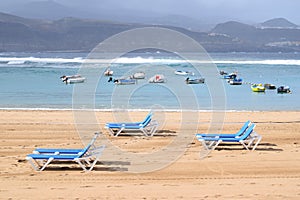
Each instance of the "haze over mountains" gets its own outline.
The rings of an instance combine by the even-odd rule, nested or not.
[[[300,51],[300,27],[284,18],[275,18],[259,23],[246,24],[236,21],[221,21],[222,23],[215,23],[220,20],[217,16],[198,19],[178,14],[166,13],[162,14],[156,10],[140,13],[134,8],[121,9],[118,7],[110,6],[108,1],[103,1],[102,9],[92,9],[93,4],[81,8],[75,3],[79,1],[74,0],[74,6],[72,7],[58,3],[55,0],[24,3],[22,6],[15,7],[12,12],[17,14],[22,17],[10,14],[0,13],[0,51],[89,51],[93,48],[100,42],[109,37],[124,30],[148,26],[157,26],[170,28],[181,32],[193,38],[201,44],[207,51],[216,52],[229,52],[236,51],[250,52],[254,51],[267,52],[291,52]]]

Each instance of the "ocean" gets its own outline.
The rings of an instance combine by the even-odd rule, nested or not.
[[[196,76],[189,76],[190,79],[201,77],[208,78],[188,63],[171,54],[157,51],[158,52],[133,53],[122,57],[112,64],[101,62],[101,69],[97,63],[89,63],[90,70],[88,75],[82,68],[86,65],[87,53],[18,53],[10,52],[0,53],[0,109],[52,109],[67,110],[75,108],[89,108],[102,110],[119,109],[147,110],[155,108],[169,110],[180,110],[185,109],[200,110],[255,111],[300,110],[300,54],[296,53],[215,53],[209,54],[218,70],[223,70],[229,73],[237,72],[239,78],[243,79],[243,85],[229,85],[225,79],[218,73],[212,74],[220,86],[209,87],[213,84],[209,81],[203,84],[188,85],[184,83],[187,76],[174,75],[174,71],[179,70],[195,72]],[[146,79],[138,80],[136,85],[117,85],[108,81],[108,77],[102,75],[103,66],[110,67],[114,72],[113,78],[118,78],[128,76],[132,73],[143,70],[146,74]],[[263,93],[251,92],[250,83],[270,83],[278,86],[287,85],[291,88],[292,94],[277,94],[277,90],[267,90]],[[59,78],[63,75],[72,75],[78,73],[87,77],[86,82],[75,84],[66,84]],[[164,74],[167,83],[148,83],[148,79],[155,74]],[[86,95],[84,87],[91,87],[91,84],[96,84],[94,90]],[[97,82],[93,82],[89,77],[89,73],[99,76]],[[81,98],[80,107],[74,106],[78,93]],[[85,98],[89,105],[85,106]],[[220,91],[213,89],[217,87]]]

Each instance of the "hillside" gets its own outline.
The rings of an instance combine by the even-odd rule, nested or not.
[[[273,18],[275,19],[268,20],[262,23],[261,22],[261,27],[268,28],[295,28],[299,27],[295,24],[291,22],[284,18]]]
[[[219,34],[234,38],[238,41],[243,45],[250,48],[254,47],[258,49],[258,51],[299,51],[300,39],[300,29],[294,28],[288,27],[290,28],[261,28],[237,22],[232,21],[227,23],[218,24],[211,32],[215,34]]]
[[[7,51],[89,51],[102,41],[111,36],[120,32],[131,29],[144,27],[150,25],[141,24],[119,23],[111,21],[92,20],[72,18],[64,18],[57,20],[43,20],[29,19],[3,13],[0,13],[0,52]],[[177,27],[164,25],[155,26],[169,28],[181,32],[191,37],[200,43],[207,51],[214,52],[221,52],[244,51],[242,52],[261,51],[271,52],[278,51],[289,52],[300,51],[300,29],[283,28],[279,29],[273,28],[264,29],[237,22],[231,21],[226,23],[218,24],[211,32],[199,32]]]

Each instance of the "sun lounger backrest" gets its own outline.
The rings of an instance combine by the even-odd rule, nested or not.
[[[151,120],[153,114],[151,111],[146,117],[144,120],[145,121],[140,122],[143,124],[147,123],[149,120],[150,119]]]
[[[249,136],[253,131],[255,127],[255,124],[251,124],[249,128],[246,130],[245,134],[242,135],[239,139],[239,140],[243,140],[247,138],[248,136],[249,138]]]
[[[87,153],[87,152],[90,148],[92,145],[90,142],[82,151],[78,153],[78,157],[80,157]]]
[[[147,117],[147,119],[141,124],[144,128],[145,127],[151,122],[152,118],[151,116],[153,115],[149,116],[151,117]]]
[[[245,124],[243,126],[236,134],[238,136],[242,135],[246,130],[251,123],[249,119],[246,123],[245,121]]]

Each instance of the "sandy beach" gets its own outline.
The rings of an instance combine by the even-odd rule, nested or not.
[[[132,163],[115,160],[105,153],[92,172],[85,172],[75,163],[57,164],[51,165],[43,172],[36,172],[25,159],[26,155],[32,152],[36,147],[55,148],[83,148],[82,142],[76,128],[72,111],[55,111],[1,110],[0,115],[0,158],[0,175],[1,179],[0,199],[300,199],[300,112],[295,111],[241,112],[230,112],[226,113],[222,132],[227,133],[236,132],[246,120],[250,120],[256,124],[256,130],[263,138],[255,151],[247,151],[240,145],[222,145],[205,157],[200,156],[202,148],[201,143],[195,138],[187,144],[186,152],[180,158],[160,169],[143,173],[131,173],[129,169]],[[200,123],[181,126],[177,123],[181,117],[179,113],[169,112],[162,115],[153,115],[161,124],[158,130],[158,134],[148,139],[142,135],[132,136],[125,135],[117,137],[111,137],[103,127],[105,122],[116,120],[111,112],[96,112],[99,129],[110,142],[124,151],[128,151],[138,153],[158,149],[167,145],[179,134],[183,132],[193,132],[196,126],[197,132],[207,132],[211,117],[210,113],[201,113]],[[131,120],[139,120],[145,116],[146,112],[133,112]],[[97,139],[97,144],[101,145],[101,141]],[[164,115],[164,122],[160,121]]]

